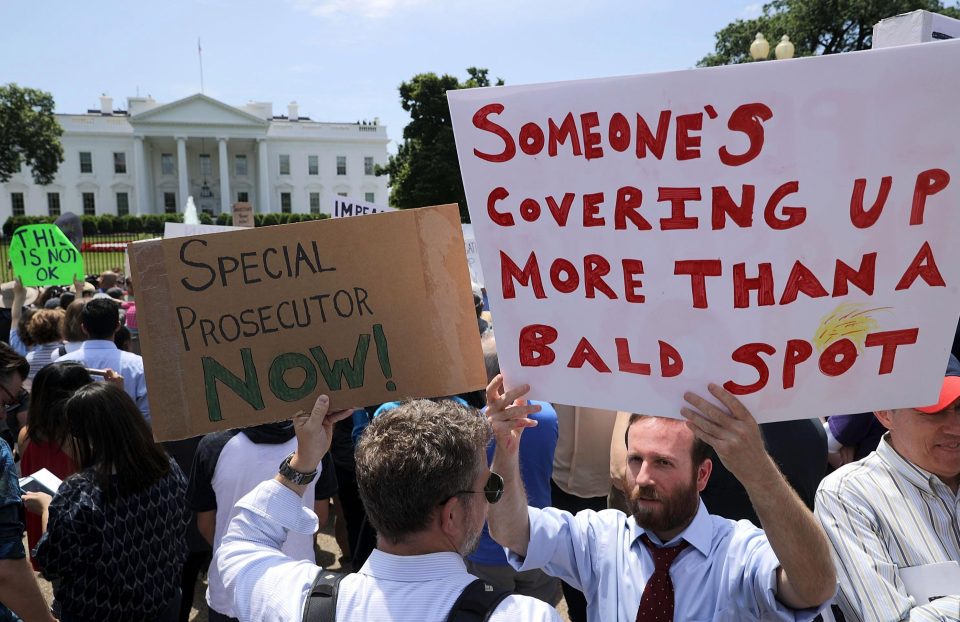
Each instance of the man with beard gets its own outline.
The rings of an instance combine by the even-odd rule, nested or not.
[[[358,622],[389,619],[395,622],[442,622],[466,589],[477,579],[467,572],[463,558],[477,546],[489,505],[498,502],[503,480],[488,469],[485,450],[490,438],[489,423],[474,410],[452,401],[408,401],[374,420],[364,432],[356,449],[356,479],[368,519],[377,532],[377,546],[360,570],[340,581],[335,611],[337,621]],[[321,395],[311,414],[294,418],[298,449],[282,464],[277,478],[262,483],[237,503],[235,516],[214,558],[238,618],[243,621],[282,622],[305,619],[302,612],[321,569],[310,562],[288,558],[280,549],[288,531],[311,534],[317,530],[317,517],[302,505],[301,497],[330,445],[334,423],[351,413],[327,413],[328,399]],[[488,619],[492,622],[560,622],[556,611],[547,604],[527,596],[505,596]]]
[[[689,406],[681,409],[682,420],[632,415],[627,430],[627,495],[634,515],[629,517],[617,510],[583,511],[575,515],[552,508],[528,508],[518,470],[517,449],[523,429],[535,425],[527,416],[539,408],[520,400],[530,389],[524,385],[505,392],[499,376],[487,388],[488,417],[492,422],[497,445],[492,469],[503,475],[505,486],[502,501],[488,512],[491,536],[510,551],[509,560],[518,570],[540,568],[582,590],[588,600],[588,618],[594,622],[622,621],[663,622],[674,620],[744,621],[749,620],[812,620],[836,591],[836,576],[824,532],[765,452],[758,426],[748,410],[731,394],[715,384],[708,388],[722,407],[691,392],[684,395]],[[746,521],[736,522],[709,514],[698,498],[712,471],[708,442],[722,461],[745,487],[766,533]]]

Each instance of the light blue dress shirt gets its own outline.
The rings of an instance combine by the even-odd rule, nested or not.
[[[120,374],[123,378],[124,389],[135,402],[148,424],[151,424],[151,413],[148,401],[143,362],[142,358],[138,355],[118,349],[112,340],[88,340],[81,343],[81,347],[58,358],[57,361],[77,361],[89,368],[100,369],[111,369]]]
[[[538,509],[529,507],[530,539],[525,560],[510,552],[508,560],[518,571],[539,568],[583,591],[588,602],[588,619],[592,622],[635,621],[645,584],[654,571],[653,558],[639,539],[645,532],[656,545],[662,544],[656,535],[637,526],[635,519],[617,510],[582,511],[575,515],[552,508]],[[693,522],[668,545],[684,540],[690,544],[676,559],[669,571],[675,590],[674,620],[687,622],[810,621],[818,614],[817,609],[791,610],[776,599],[778,561],[763,531],[746,521],[737,522],[709,514],[702,501]]]
[[[289,531],[313,534],[318,526],[316,515],[302,505],[301,497],[275,480],[269,480],[260,484],[236,504],[236,513],[214,557],[227,593],[233,602],[235,614],[241,622],[295,622],[301,620],[303,606],[315,578],[321,569],[313,563],[288,557],[279,550]],[[375,549],[360,570],[344,578],[339,587],[336,612],[337,622],[444,622],[450,609],[465,587],[475,579],[466,569],[463,559],[453,551],[400,557]],[[511,595],[501,602],[490,618],[490,622],[560,622],[559,614],[550,605],[530,597]]]

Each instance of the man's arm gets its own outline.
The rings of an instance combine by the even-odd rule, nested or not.
[[[196,525],[199,532],[208,543],[212,546],[214,541],[216,520],[216,509],[209,511],[202,511],[196,512]]]
[[[681,413],[696,436],[712,446],[729,471],[739,480],[746,490],[772,548],[779,561],[777,598],[788,606],[798,609],[818,606],[830,599],[836,591],[836,573],[824,531],[793,489],[789,485],[765,450],[759,428],[753,417],[738,399],[720,386],[711,384],[708,391],[726,407],[721,408],[693,393],[685,393],[684,398],[693,408],[682,407]]]
[[[541,406],[528,404],[518,399],[529,391],[529,386],[524,385],[506,392],[503,391],[503,378],[498,374],[489,384],[486,391],[487,408],[486,413],[492,426],[496,444],[491,470],[501,475],[504,481],[504,492],[499,502],[488,507],[488,524],[491,536],[496,542],[522,557],[526,557],[527,547],[530,540],[530,531],[526,494],[520,474],[519,461],[520,437],[524,429],[538,424],[527,416],[539,411]]]
[[[26,622],[41,621],[54,621],[48,606],[39,589],[31,567],[25,558],[0,560],[0,601]]]
[[[841,495],[835,490],[822,487],[816,494],[815,512],[826,533],[838,560],[837,569],[840,581],[840,588],[836,601],[848,622],[892,622],[903,620],[914,622],[960,622],[960,595],[948,596],[917,606],[902,588],[898,576],[898,567],[890,557],[886,543],[878,536],[879,526],[861,509],[868,505],[855,496]]]

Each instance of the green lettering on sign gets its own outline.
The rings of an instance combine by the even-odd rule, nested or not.
[[[276,357],[272,363],[268,375],[271,392],[278,398],[287,402],[294,402],[304,398],[311,394],[317,386],[317,373],[313,363],[307,356],[299,353],[287,353]],[[284,378],[286,371],[296,368],[302,369],[305,375],[303,381],[299,387],[290,387]]]
[[[14,232],[9,249],[9,258],[15,276],[20,279],[23,285],[28,287],[72,284],[76,280],[84,280],[83,260],[80,253],[56,224],[35,224],[20,227]]]
[[[205,392],[209,421],[222,421],[221,408],[217,385],[218,380],[235,393],[255,410],[261,410],[265,407],[251,350],[243,347],[240,352],[244,370],[244,376],[242,380],[228,369],[211,357],[201,357],[203,371]]]
[[[332,367],[324,350],[320,347],[314,347],[309,349],[314,358],[321,374],[330,390],[336,391],[341,389],[341,378],[346,379],[349,388],[353,389],[363,387],[366,356],[369,348],[370,334],[360,334],[352,363],[347,358],[336,359]]]

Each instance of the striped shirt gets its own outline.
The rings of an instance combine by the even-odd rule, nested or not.
[[[31,381],[42,368],[50,364],[54,359],[54,355],[57,354],[62,343],[58,342],[38,345],[33,351],[27,353],[26,358],[30,365],[28,377]]]
[[[816,495],[815,512],[832,544],[840,585],[836,601],[848,622],[873,622],[907,620],[914,622],[939,621],[960,621],[960,586],[955,595],[946,596],[929,603],[917,603],[908,595],[899,576],[899,569],[949,561],[960,561],[960,528],[958,522],[960,499],[936,476],[919,468],[899,455],[890,444],[888,432],[883,438],[877,450],[862,460],[845,466],[823,480]]]

